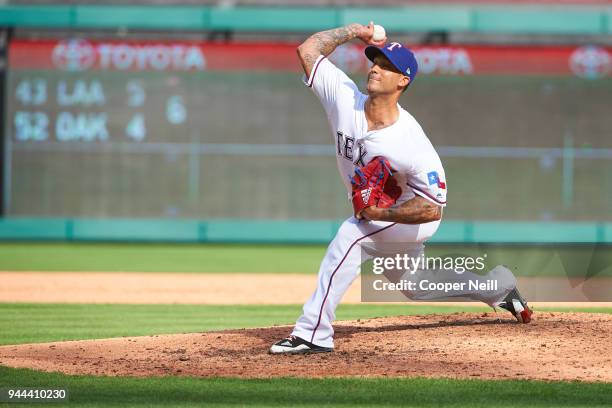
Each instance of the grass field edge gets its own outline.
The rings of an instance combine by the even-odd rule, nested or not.
[[[365,377],[353,376],[309,378],[279,377],[260,379],[245,379],[237,377],[192,377],[188,376],[132,377],[82,376],[0,366],[0,386],[23,387],[66,387],[71,395],[70,406],[91,406],[96,403],[108,406],[140,406],[144,403],[153,406],[171,403],[182,406],[195,406],[207,403],[228,406],[234,405],[291,406],[351,405],[360,406],[384,405],[388,406],[455,407],[490,407],[493,400],[500,407],[545,407],[609,406],[612,393],[612,383],[570,381],[457,379],[418,377]]]

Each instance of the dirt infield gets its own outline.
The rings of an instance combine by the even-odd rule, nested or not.
[[[0,364],[15,367],[24,367],[47,371],[59,371],[63,373],[120,376],[153,376],[176,375],[209,377],[226,376],[249,378],[264,378],[280,376],[312,377],[333,376],[413,376],[459,378],[568,380],[612,382],[612,316],[601,314],[563,313],[538,313],[530,325],[520,325],[511,320],[509,314],[493,314],[458,313],[450,315],[408,316],[339,322],[336,326],[336,352],[315,355],[275,356],[266,353],[271,343],[288,334],[290,327],[280,327],[185,334],[4,346],[0,347]]]
[[[178,304],[287,304],[304,302],[316,288],[316,277],[308,274],[208,274],[186,273],[143,273],[107,272],[0,272],[0,302],[65,303]],[[360,302],[360,286],[356,285],[347,295],[347,301],[355,303]]]

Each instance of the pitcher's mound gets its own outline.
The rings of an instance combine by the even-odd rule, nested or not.
[[[185,334],[63,342],[0,347],[0,364],[9,366],[67,373],[120,376],[154,376],[173,375],[196,376],[228,376],[252,378],[291,376],[308,377],[337,376],[414,376],[459,378],[612,381],[612,319],[611,315],[584,313],[536,313],[531,324],[519,325],[507,314],[493,314],[458,313],[450,315],[405,316],[339,322],[336,326],[335,352],[331,353],[304,355],[270,355],[266,352],[271,344],[289,334],[290,326]]]

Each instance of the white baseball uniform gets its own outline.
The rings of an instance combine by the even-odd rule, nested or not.
[[[418,122],[398,104],[399,118],[394,124],[382,129],[369,131],[364,106],[367,96],[361,93],[353,81],[325,57],[320,56],[315,63],[309,78],[304,78],[305,84],[311,88],[322,103],[329,121],[336,150],[338,170],[350,197],[351,193],[350,177],[354,174],[355,168],[365,165],[376,156],[382,156],[388,159],[394,171],[393,176],[403,191],[396,206],[418,195],[442,207],[446,205],[446,179],[440,159]],[[317,289],[304,306],[302,315],[297,321],[292,334],[322,347],[333,347],[333,323],[336,308],[347,289],[360,272],[360,266],[364,259],[360,250],[360,244],[367,243],[374,246],[378,243],[406,243],[407,251],[416,257],[423,253],[423,243],[433,236],[441,221],[415,225],[376,221],[360,221],[351,216],[342,225],[328,248],[319,270]],[[499,281],[498,290],[481,293],[468,287],[454,296],[463,296],[493,305],[502,300],[516,285],[516,280],[510,271],[503,267],[496,267],[486,276]],[[417,273],[418,278],[431,281],[462,282],[481,277],[469,272],[459,274],[446,270],[424,270]],[[421,300],[441,297],[439,292],[418,291],[404,292],[410,299]]]

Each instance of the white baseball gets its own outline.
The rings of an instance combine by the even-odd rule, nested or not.
[[[386,36],[386,32],[383,26],[379,25],[374,25],[373,31],[373,35],[372,40],[375,41],[380,41],[384,40]]]

